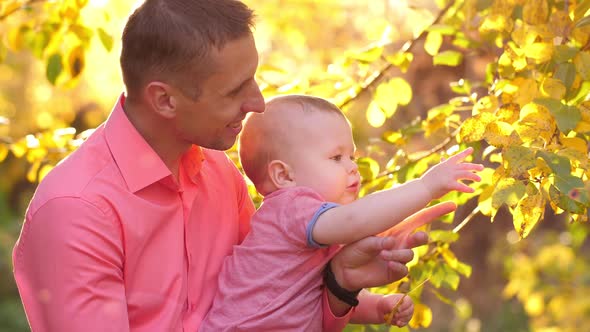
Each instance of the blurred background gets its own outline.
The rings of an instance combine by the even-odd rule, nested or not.
[[[38,182],[54,164],[77,146],[86,134],[105,120],[123,88],[119,69],[120,35],[127,16],[136,4],[132,1],[97,0],[30,1],[0,0],[0,13],[0,146],[0,332],[29,331],[12,274],[11,253],[19,234],[25,210]],[[459,66],[433,66],[432,58],[424,49],[424,40],[418,38],[423,30],[434,22],[447,1],[423,0],[385,0],[367,1],[345,0],[246,0],[258,14],[255,35],[260,56],[259,80],[265,96],[294,91],[294,87],[315,86],[314,93],[322,95],[321,81],[332,82],[330,76],[342,66],[353,66],[364,74],[349,78],[357,82],[363,77],[370,77],[372,67],[363,67],[357,63],[371,63],[382,55],[370,53],[376,44],[381,49],[400,49],[413,40],[411,67],[394,70],[387,75],[400,77],[411,86],[413,97],[407,103],[400,102],[395,116],[381,117],[367,113],[370,96],[359,96],[345,106],[352,123],[360,153],[380,163],[387,162],[394,153],[382,140],[383,135],[407,126],[418,118],[427,118],[429,110],[447,102],[456,95],[450,84],[461,79],[484,80],[487,64],[497,58],[498,52],[492,49],[471,53]],[[431,309],[431,322],[421,329],[427,331],[582,331],[590,321],[590,300],[582,294],[589,289],[587,224],[570,224],[563,215],[556,216],[548,209],[543,223],[536,227],[534,236],[522,241],[514,230],[511,213],[501,208],[492,223],[476,211],[477,201],[467,199],[442,229],[452,229],[469,217],[469,223],[461,229],[461,238],[452,244],[452,250],[459,260],[472,268],[469,278],[462,277],[457,289],[423,291],[421,301]],[[571,323],[568,328],[537,322],[550,305]],[[420,151],[436,144],[440,135],[414,137],[405,147],[411,151]],[[568,297],[549,302],[545,292],[562,284],[582,285],[586,288],[569,289]],[[349,327],[350,331],[372,331],[378,327]],[[551,278],[545,289],[539,286],[539,278]],[[518,289],[530,289],[524,297],[517,297]],[[545,269],[555,272],[548,276],[538,274]],[[71,22],[66,30],[58,20]],[[571,299],[578,292],[577,301]]]

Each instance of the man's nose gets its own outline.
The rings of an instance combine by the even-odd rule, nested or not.
[[[260,113],[264,112],[265,108],[265,102],[259,87],[257,83],[254,81],[251,87],[251,92],[247,100],[243,104],[241,109],[243,113],[247,113],[251,112]]]

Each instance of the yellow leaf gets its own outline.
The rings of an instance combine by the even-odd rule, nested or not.
[[[424,48],[425,50],[429,55],[434,56],[438,53],[443,41],[443,38],[441,34],[437,32],[433,31],[432,31],[428,33],[428,34],[425,41]]]
[[[505,122],[499,121],[495,121],[488,124],[485,130],[484,138],[489,144],[498,147],[502,147],[514,145],[520,145],[522,142],[518,134],[511,125]]]
[[[542,314],[543,314],[545,307],[543,295],[540,293],[534,293],[529,295],[526,299],[525,305],[525,309],[528,314],[532,316],[538,316]]]
[[[41,161],[35,161],[30,167],[27,173],[26,177],[29,182],[34,183],[37,181],[38,177],[38,173],[41,163]]]
[[[510,32],[514,29],[514,22],[512,18],[508,17],[504,14],[491,14],[486,17],[481,25],[479,29],[482,33],[485,33],[494,31],[501,32],[505,31]]]
[[[549,43],[538,42],[527,46],[524,49],[526,57],[533,59],[538,64],[543,63],[548,61],[552,58],[554,49],[553,45]]]
[[[12,29],[8,31],[7,38],[7,42],[8,46],[11,50],[16,52],[20,51],[23,47],[25,38],[24,37],[24,36],[29,29],[29,28],[23,25],[24,26],[17,27]]]
[[[389,84],[395,92],[396,99],[398,104],[403,105],[408,105],[413,97],[413,92],[411,87],[409,83],[405,79],[397,77],[390,80]]]
[[[521,109],[520,116],[520,120],[515,123],[514,127],[520,138],[525,142],[531,142],[541,138],[546,142],[549,142],[556,128],[556,124],[554,119],[546,108],[533,103],[523,105],[525,106]]]
[[[44,165],[43,165],[39,171],[39,178],[38,180],[39,182],[42,181],[45,176],[54,168],[52,165],[46,164]]]
[[[564,146],[571,149],[575,150],[583,154],[586,154],[588,150],[587,142],[583,139],[578,137],[564,137],[560,139],[560,140],[563,145]]]
[[[409,323],[409,326],[413,328],[425,328],[429,327],[432,322],[432,311],[429,307],[424,304],[420,303],[416,303],[414,306],[414,313],[412,318]]]
[[[382,126],[385,122],[386,120],[386,116],[384,112],[376,101],[372,101],[370,104],[366,113],[366,116],[369,123],[372,127],[378,128]]]
[[[394,115],[397,109],[398,105],[398,93],[397,88],[393,83],[392,85],[393,80],[385,83],[380,84],[377,88],[374,97],[374,102],[376,102],[384,115],[388,118]]]
[[[26,153],[27,149],[27,143],[25,139],[22,139],[10,145],[10,150],[11,150],[15,157],[20,158]]]
[[[496,112],[496,116],[499,121],[501,121],[512,124],[513,123],[519,119],[520,113],[520,105],[513,103],[509,103],[502,105]]]
[[[549,78],[545,78],[541,84],[541,93],[545,96],[560,100],[563,98],[566,92],[566,88],[562,81],[557,79]]]
[[[0,146],[0,162],[1,162],[7,157],[9,150],[5,144],[1,143]]]
[[[475,116],[471,118],[466,119],[462,124],[458,135],[458,139],[460,142],[464,142],[468,143],[483,140],[487,125],[495,120],[494,114],[487,113],[480,113]]]
[[[581,120],[578,123],[574,131],[581,133],[583,133],[590,132],[590,101],[584,101],[579,107],[580,112],[581,116]]]
[[[549,12],[548,1],[546,0],[538,0],[536,1],[526,1],[524,5],[522,10],[523,16],[523,20],[530,25],[545,24],[548,17]]]
[[[480,98],[474,106],[472,111],[472,115],[476,115],[483,112],[492,112],[496,111],[497,108],[499,103],[497,97],[493,95],[489,95],[484,97]]]
[[[513,221],[514,227],[521,239],[526,238],[537,223],[543,217],[545,205],[545,200],[541,194],[523,197],[518,203],[513,213]]]
[[[586,51],[582,51],[584,52],[580,52],[574,57],[573,62],[575,66],[577,71],[584,80],[589,80],[590,78],[590,52]]]

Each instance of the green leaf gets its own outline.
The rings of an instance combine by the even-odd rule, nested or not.
[[[57,78],[62,71],[63,70],[62,57],[60,54],[54,54],[49,57],[46,70],[46,76],[48,80],[51,84],[55,84],[57,79]]]
[[[574,200],[570,198],[565,194],[559,191],[555,186],[551,185],[549,191],[549,196],[551,201],[556,205],[567,212],[581,214],[586,213],[586,209],[583,204]]]
[[[588,206],[589,200],[588,193],[585,189],[584,181],[580,178],[569,174],[556,174],[555,183],[555,187],[562,193],[566,195],[571,199],[581,203]]]
[[[558,155],[554,153],[541,150],[537,152],[537,157],[542,158],[555,174],[570,174],[571,170],[571,165],[569,159]]]
[[[561,101],[555,99],[549,98],[538,98],[533,101],[538,104],[545,106],[555,118],[558,126],[559,130],[566,134],[575,128],[581,119],[581,114],[577,107],[563,104]]]
[[[576,69],[574,65],[574,64],[567,62],[566,63],[562,63],[557,66],[554,76],[553,75],[554,78],[562,81],[568,90],[571,88],[576,76]]]
[[[443,270],[445,271],[445,276],[443,280],[443,283],[448,287],[453,290],[457,290],[458,287],[460,282],[460,277],[458,273],[455,270],[448,266],[443,266]]]
[[[574,58],[575,55],[579,52],[579,48],[572,47],[565,45],[556,45],[555,48],[554,59],[556,63],[564,63]]]
[[[513,178],[502,178],[498,183],[492,195],[492,206],[497,209],[501,207],[504,203],[505,204],[510,207],[514,207],[520,200],[524,195],[526,191],[526,186],[522,182],[517,180]]]
[[[509,176],[514,177],[518,177],[522,175],[526,175],[528,170],[536,166],[536,162],[535,153],[529,148],[521,146],[514,146],[512,145],[505,148],[502,153],[504,164]]]
[[[433,58],[433,63],[435,66],[439,65],[454,66],[452,67],[457,66],[462,63],[463,58],[463,54],[457,51],[453,51],[449,50],[450,51],[444,51],[439,53],[435,56]]]
[[[98,31],[99,38],[101,42],[105,49],[109,52],[112,50],[113,44],[113,37],[109,34],[103,29],[98,27],[97,31]]]

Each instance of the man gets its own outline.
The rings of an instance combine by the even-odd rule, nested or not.
[[[81,147],[62,162],[40,184],[27,211],[21,235],[13,253],[14,274],[32,331],[195,331],[209,308],[217,288],[217,275],[224,259],[249,231],[249,219],[254,210],[242,176],[222,151],[233,146],[247,112],[264,112],[264,102],[254,76],[259,61],[251,31],[253,15],[249,8],[236,0],[148,0],[130,16],[123,33],[121,66],[127,94],[121,96],[107,121],[96,130]],[[403,264],[413,258],[410,250],[393,250],[395,240],[388,238],[368,238],[346,248],[332,260],[333,280],[340,288],[325,295],[324,326],[326,330],[339,330],[347,323],[351,306],[340,299],[350,290],[385,284],[400,278],[408,272]],[[448,208],[426,210],[420,218],[431,219],[448,212]],[[409,247],[426,243],[426,237],[422,232],[406,241]]]

